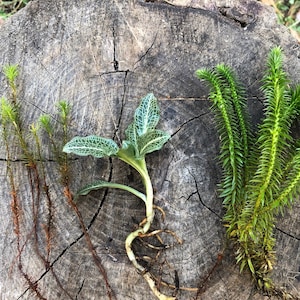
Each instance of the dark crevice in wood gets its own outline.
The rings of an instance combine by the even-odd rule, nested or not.
[[[113,136],[113,140],[117,139],[116,138],[120,141],[121,141],[119,137],[118,138],[118,133],[122,118],[123,114],[123,112],[126,100],[125,98],[126,98],[127,79],[127,77],[129,71],[126,71],[124,77],[124,81],[123,86],[124,86],[122,99],[121,102],[121,106],[118,120],[116,126]]]
[[[92,242],[88,229],[85,224],[84,219],[75,202],[74,202],[72,194],[69,187],[68,181],[66,181],[66,184],[64,188],[64,194],[68,202],[68,203],[72,208],[76,214],[79,222],[89,251],[92,256],[94,262],[100,273],[101,274],[105,284],[107,296],[109,300],[116,299],[114,292],[111,287],[109,283],[107,275],[106,270],[103,265],[101,259],[98,255]]]
[[[288,236],[293,239],[296,239],[294,240],[300,241],[300,237],[298,237],[283,230],[276,226],[275,229],[284,234]]]
[[[52,274],[53,272],[53,268],[56,262],[58,262],[70,248],[79,242],[85,235],[86,234],[82,233],[70,244],[64,249],[62,251],[48,266],[45,271],[41,274],[39,278],[33,282],[33,286],[37,286],[39,281],[43,279],[48,273],[50,270]],[[97,210],[92,219],[87,227],[87,229],[91,229],[90,228],[99,214],[108,193],[108,190],[106,190],[102,200]],[[112,162],[110,158],[110,164],[111,164],[109,177],[109,181],[111,180],[113,169]],[[29,287],[17,298],[20,299],[30,290],[30,287]],[[64,289],[62,290],[68,295],[70,299],[73,299],[68,292]],[[83,287],[84,281],[82,284],[80,291]],[[61,287],[63,286],[59,284]],[[78,296],[79,292],[77,292]]]
[[[68,250],[78,242],[79,242],[84,235],[83,233],[78,237],[70,244],[64,249],[62,251],[52,262],[49,266],[40,276],[34,283],[35,285],[39,284],[37,283],[42,280],[54,266],[64,255]],[[30,290],[29,286],[28,288],[23,291],[23,293],[16,299],[20,299]]]
[[[0,158],[0,162],[18,163],[26,164],[28,161],[29,160],[17,158],[13,159]],[[42,159],[44,160],[35,159],[35,162],[40,163],[38,162],[47,163],[57,163],[57,160],[55,159]],[[72,158],[68,158],[68,161],[76,161],[79,159],[76,157]]]
[[[187,125],[195,120],[196,120],[210,113],[208,110],[207,112],[205,112],[190,119],[186,121],[182,124],[179,127],[176,131],[171,134],[171,138],[172,138]]]
[[[77,300],[79,295],[80,295],[81,292],[83,288],[85,280],[83,280],[81,285],[80,286],[78,291],[75,297],[75,300]]]
[[[112,35],[113,33],[113,64],[115,72],[118,72],[119,70],[119,63],[117,59],[116,58],[116,37],[115,26],[115,22],[113,25]]]
[[[90,229],[98,216],[104,203],[105,203],[108,193],[108,189],[106,187],[104,194],[97,210],[93,216],[87,227],[88,231]],[[112,158],[110,157],[109,159],[110,167],[108,179],[108,180],[106,181],[111,182],[112,177],[113,173],[113,167]]]
[[[134,72],[136,68],[135,66],[145,58],[149,53],[153,47],[156,41],[156,40],[158,33],[156,33],[154,37],[153,41],[150,46],[145,52],[145,53],[141,55],[139,59],[134,63],[134,67],[133,70]]]
[[[222,219],[222,217],[215,211],[210,207],[204,203],[204,202],[201,197],[198,186],[197,181],[194,175],[190,173],[193,178],[195,183],[196,191],[192,193],[193,194],[188,197],[191,197],[193,195],[197,195],[201,204],[211,212],[216,215],[219,219]]]
[[[115,74],[124,73],[128,73],[129,71],[128,69],[126,70],[110,71],[100,73],[99,75],[95,75],[91,77],[101,77],[106,75]]]
[[[192,192],[189,196],[188,196],[186,200],[188,201],[189,200],[195,195],[197,194],[197,191]]]
[[[174,270],[174,284],[176,288],[174,292],[175,292],[176,295],[179,291],[180,287],[180,282],[178,272],[177,270]]]
[[[204,203],[200,195],[197,185],[197,182],[196,184],[197,192],[196,192],[198,196],[200,203],[211,212],[214,214],[221,220],[222,218],[220,215],[211,208]]]

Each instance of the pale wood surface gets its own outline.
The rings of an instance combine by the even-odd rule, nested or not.
[[[158,98],[162,109],[161,127],[173,136],[162,151],[150,154],[147,160],[156,191],[156,201],[166,212],[165,223],[157,217],[153,228],[167,228],[176,232],[185,242],[162,253],[161,261],[168,260],[164,265],[169,282],[173,282],[174,270],[178,271],[180,286],[196,287],[212,269],[225,245],[221,201],[217,196],[217,184],[221,176],[217,158],[218,138],[206,96],[208,90],[193,76],[196,68],[211,67],[222,61],[233,67],[246,87],[254,123],[262,115],[261,95],[258,89],[268,51],[274,45],[281,45],[285,54],[285,62],[290,76],[299,81],[300,65],[300,48],[284,27],[277,25],[275,14],[256,2],[243,2],[239,19],[225,16],[219,12],[220,1],[211,6],[195,1],[166,3],[138,1],[54,0],[32,1],[28,7],[7,21],[0,29],[0,65],[16,63],[20,66],[19,86],[25,124],[33,123],[43,111],[54,115],[54,104],[60,99],[67,99],[73,106],[72,135],[98,134],[118,141],[124,137],[124,132],[141,97],[152,91]],[[13,162],[18,185],[18,191],[21,202],[22,242],[26,244],[21,255],[24,268],[33,281],[37,281],[39,290],[45,299],[107,299],[104,282],[90,256],[77,219],[64,197],[54,162],[50,160],[47,164],[48,178],[54,209],[50,263],[65,291],[61,289],[53,275],[37,256],[32,240],[32,202],[27,173],[21,161]],[[143,217],[144,210],[141,202],[122,191],[95,192],[79,201],[78,206],[87,225],[94,245],[108,273],[108,278],[117,299],[154,299],[147,285],[127,260],[123,242],[127,235]],[[34,293],[30,292],[16,265],[16,238],[13,232],[10,192],[6,175],[5,151],[1,143],[0,148],[1,179],[0,224],[0,299],[35,299]],[[299,295],[300,237],[300,203],[298,202],[278,223],[276,231],[278,262],[273,275],[276,283]],[[256,292],[247,274],[240,275],[231,250],[227,248],[221,264],[212,275],[201,298],[205,300],[264,299],[263,295]],[[94,180],[104,178],[142,188],[138,176],[125,165],[115,160],[82,158],[70,163],[73,171],[72,186],[73,191]],[[41,199],[39,229],[45,218],[45,199]],[[7,86],[1,73],[0,95],[7,95]],[[180,292],[177,299],[192,299],[196,293]],[[41,231],[38,247],[43,252],[45,248],[43,235]],[[142,248],[136,254],[152,254]],[[153,269],[158,275],[160,262]],[[16,150],[16,159],[20,158]]]

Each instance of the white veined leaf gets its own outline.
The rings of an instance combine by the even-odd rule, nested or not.
[[[128,140],[124,140],[123,142],[122,140],[122,149],[129,149],[127,148],[132,147],[132,142]]]
[[[131,141],[125,140],[123,141],[122,142],[122,148],[119,150],[124,153],[126,152],[126,155],[131,157],[135,157],[138,152],[137,146],[134,146]],[[117,155],[118,157],[118,153],[119,153],[118,151]]]
[[[147,95],[142,99],[140,104],[138,108],[136,109],[134,117],[134,123],[136,127],[136,133],[140,136],[141,136],[147,133],[147,131],[154,130],[159,120],[160,116],[160,112],[157,100],[152,93],[150,93]]]
[[[93,156],[99,158],[106,156],[116,155],[119,149],[117,144],[113,140],[93,135],[85,137],[75,137],[64,146],[63,151],[67,153],[73,153],[82,156],[92,155]]]
[[[139,151],[139,158],[143,157],[147,154],[157,150],[161,149],[165,143],[169,140],[170,136],[169,134],[163,131],[159,130],[153,130],[148,132],[144,135],[140,137],[139,137],[138,141]]]
[[[135,125],[135,123],[131,123],[127,128],[125,131],[126,140],[128,140],[136,149],[137,147],[137,135]]]

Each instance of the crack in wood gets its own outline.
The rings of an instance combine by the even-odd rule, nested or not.
[[[196,191],[192,193],[191,194],[188,198],[188,199],[194,195],[197,195],[201,204],[206,208],[212,213],[216,215],[219,219],[222,219],[222,217],[215,211],[210,207],[204,203],[204,202],[200,194],[200,191],[199,190],[197,181],[194,175],[195,174],[192,174],[189,170],[190,175],[193,177],[196,189]]]
[[[91,228],[99,214],[106,200],[108,193],[108,188],[106,188],[103,196],[97,209],[97,210],[93,216],[87,227],[88,231]],[[108,180],[106,180],[110,183],[113,175],[113,166],[112,159],[110,156],[109,161],[110,167]]]
[[[84,285],[85,279],[83,279],[83,280],[79,288],[79,289],[76,294],[75,299],[76,300],[78,299],[78,297],[82,290]]]
[[[75,240],[66,247],[61,252],[51,263],[46,270],[42,273],[38,279],[34,281],[34,284],[38,284],[48,273],[48,272],[52,270],[53,266],[62,258],[69,249],[75,245],[84,237],[84,233],[81,233]],[[108,194],[108,190],[107,188],[96,212],[93,216],[87,227],[88,231],[92,226],[100,212],[101,208],[102,208]],[[108,181],[111,181],[113,170],[112,160],[110,157],[110,170],[109,177]],[[30,286],[23,291],[23,293],[16,299],[18,300],[22,298],[30,289]],[[65,291],[64,291],[66,295],[68,295],[70,299],[74,299]]]
[[[136,68],[135,66],[140,62],[146,57],[153,47],[155,43],[158,33],[157,31],[156,33],[153,40],[151,44],[145,52],[145,53],[141,55],[139,59],[134,63],[133,68],[133,72]]]
[[[62,251],[52,262],[49,266],[40,276],[34,283],[34,284],[38,284],[51,270],[56,263],[60,260],[67,251],[79,241],[80,241],[84,235],[83,233],[79,236],[70,244],[64,249]],[[18,300],[22,298],[30,289],[30,287],[27,287],[23,292],[17,299]],[[70,299],[72,299],[71,297]]]
[[[113,33],[113,63],[114,69],[117,73],[119,70],[119,63],[117,59],[116,58],[116,37],[115,26],[115,22],[113,25],[112,35]]]
[[[122,96],[120,112],[118,120],[116,124],[116,127],[113,136],[113,140],[117,139],[121,144],[121,140],[120,137],[118,135],[118,133],[122,118],[123,114],[123,112],[125,104],[125,99],[126,95],[128,72],[130,71],[126,71],[124,76],[123,87],[123,96]]]
[[[9,159],[9,160],[4,158],[0,158],[0,162],[8,163],[21,163],[25,165],[29,162],[28,161],[24,159],[17,158],[13,159]],[[53,159],[50,159],[46,158],[42,160],[38,159],[35,159],[36,163],[57,163],[57,160]],[[80,158],[75,157],[73,158],[68,158],[68,161],[72,162],[75,161],[76,161]]]
[[[283,230],[276,226],[275,229],[284,234],[288,236],[293,239],[298,240],[296,241],[300,241],[300,237],[298,237],[294,235]]]
[[[101,77],[106,75],[115,74],[124,73],[128,73],[129,71],[129,69],[126,70],[110,71],[103,72],[98,75],[95,75],[91,76],[91,78],[96,77]]]
[[[208,112],[205,112],[194,117],[193,117],[190,119],[181,124],[176,131],[171,134],[171,138],[172,138],[187,125],[195,120],[196,120],[210,113],[210,111],[206,111]]]

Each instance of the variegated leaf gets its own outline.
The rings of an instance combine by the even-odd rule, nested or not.
[[[150,93],[147,95],[142,99],[140,104],[138,108],[136,109],[134,119],[134,123],[136,128],[136,132],[138,136],[141,136],[154,129],[155,129],[160,117],[160,112],[157,100],[152,93]]]
[[[139,148],[139,157],[143,157],[147,154],[157,150],[161,149],[164,144],[169,140],[170,136],[169,134],[163,131],[159,130],[153,130],[148,132],[144,135],[140,137],[139,138],[138,142]]]
[[[67,153],[73,153],[82,156],[92,155],[93,156],[99,158],[106,156],[116,155],[119,149],[118,145],[112,140],[97,136],[92,135],[85,137],[75,137],[69,142],[64,146],[63,151]]]

